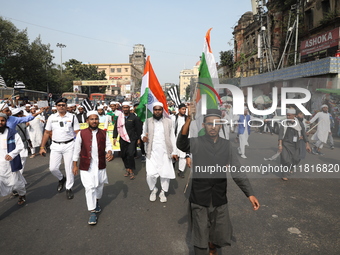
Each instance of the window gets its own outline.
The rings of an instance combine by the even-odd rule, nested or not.
[[[115,68],[111,68],[110,70],[112,74],[113,73],[115,72]]]
[[[323,14],[324,16],[328,14],[330,11],[330,2],[329,0],[325,0],[323,1],[322,2],[322,8]]]
[[[117,72],[120,73],[121,73],[121,68],[117,68]]]
[[[125,68],[125,72],[128,72],[129,69],[127,68]]]
[[[308,29],[312,29],[313,27],[313,11],[311,10],[309,10],[305,12],[306,16],[306,20],[307,24],[306,24]]]

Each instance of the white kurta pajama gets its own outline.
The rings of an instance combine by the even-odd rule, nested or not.
[[[328,136],[331,131],[330,126],[330,120],[329,113],[319,112],[310,120],[310,123],[314,123],[317,119],[319,123],[320,124],[318,124],[316,133],[313,135],[311,139],[317,141],[315,146],[321,149],[323,147],[323,143],[327,143]]]
[[[106,169],[98,169],[99,164],[98,149],[97,139],[96,135],[99,130],[92,130],[91,159],[90,166],[88,171],[82,170],[80,168],[80,175],[81,181],[85,189],[85,193],[87,205],[89,211],[94,210],[96,206],[97,199],[100,199],[102,196],[104,184],[108,184],[108,179]],[[78,161],[80,155],[81,149],[82,139],[79,132],[78,132],[75,143],[74,150],[73,161]],[[108,152],[110,149],[112,152],[112,145],[109,137],[107,132],[106,137],[106,147],[105,151]]]
[[[7,150],[7,143],[8,129],[6,129],[3,134],[0,134],[0,196],[6,196],[12,193],[13,190],[16,190],[20,196],[25,196],[26,192],[25,186],[26,182],[20,171],[12,172],[10,161],[5,160],[5,156],[8,155],[14,158],[20,153],[20,151],[24,149],[24,145],[19,135],[15,133],[15,140],[16,148],[12,151],[8,153]]]
[[[176,153],[177,154],[179,159],[178,166],[178,170],[183,172],[185,170],[186,162],[186,158],[185,160],[186,154],[186,152],[184,152],[178,149],[176,145],[175,149]],[[178,115],[177,119],[177,123],[176,122],[176,116],[172,116],[173,126],[174,131],[176,128],[176,124],[177,124],[177,132],[175,139],[177,142],[177,139],[178,135],[182,128],[185,122],[185,117],[183,116]]]
[[[152,191],[155,187],[158,177],[160,177],[161,186],[163,191],[168,192],[169,187],[170,179],[175,179],[175,173],[173,167],[172,160],[169,156],[167,152],[165,141],[165,135],[162,121],[159,121],[153,118],[154,124],[154,129],[153,140],[152,144],[151,157],[146,157],[146,167],[147,177],[146,177],[149,188]],[[170,136],[170,140],[172,145],[173,150],[172,155],[176,155],[175,148],[176,150],[176,144],[173,126],[171,126]],[[142,138],[146,136],[147,127],[146,126],[146,122],[144,122]],[[147,136],[151,136],[150,132]]]
[[[44,129],[44,125],[43,121],[45,121],[45,119],[43,116],[39,115],[34,118],[33,120],[28,123],[30,124],[27,128],[28,132],[32,145],[31,151],[33,155],[34,153],[35,155],[35,148],[40,146],[43,136]]]

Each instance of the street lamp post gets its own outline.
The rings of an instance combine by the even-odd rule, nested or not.
[[[61,49],[61,66],[60,64],[61,70],[61,77],[62,75],[62,48],[65,48],[67,46],[61,43],[57,43],[57,45],[55,45]]]

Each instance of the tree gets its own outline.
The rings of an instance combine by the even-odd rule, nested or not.
[[[65,67],[66,67],[64,72],[63,73],[64,78],[63,82],[64,86],[65,89],[69,88],[72,88],[73,81],[76,80],[105,80],[106,74],[104,70],[100,72],[98,72],[98,67],[96,66],[90,65],[86,65],[79,61],[75,59],[70,59],[70,60],[64,63]],[[104,93],[105,91],[105,87],[102,87],[95,86],[91,87],[84,87],[83,89],[83,93],[97,93],[95,92]],[[70,91],[69,89],[67,90],[64,91]]]
[[[234,62],[233,50],[229,50],[227,51],[221,51],[220,54],[220,66],[225,66],[231,68],[233,68]]]

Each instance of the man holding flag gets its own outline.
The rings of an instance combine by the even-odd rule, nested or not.
[[[175,178],[175,175],[172,163],[172,159],[178,160],[175,151],[176,147],[175,142],[175,137],[172,123],[169,117],[167,103],[165,96],[150,62],[150,57],[148,57],[145,67],[142,82],[140,104],[136,109],[136,113],[144,123],[143,128],[143,133],[141,137],[146,146],[146,160],[147,182],[151,191],[150,197],[150,201],[155,201],[158,189],[156,187],[157,178],[160,177],[162,189],[159,196],[162,203],[168,201],[164,193],[168,191],[170,180]]]

